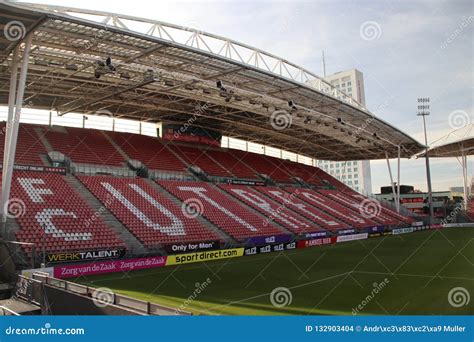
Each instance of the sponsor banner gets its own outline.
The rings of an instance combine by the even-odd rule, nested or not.
[[[394,229],[392,230],[392,234],[395,235],[410,233],[411,233],[415,230],[414,229],[413,227],[406,227],[408,228],[404,228]]]
[[[261,186],[265,186],[265,182],[261,181],[250,180],[238,179],[230,179],[229,182],[230,184],[241,185]]]
[[[76,252],[66,252],[52,253],[46,254],[46,262],[49,263],[72,262],[88,261],[106,259],[114,259],[122,257],[125,255],[125,248],[114,248],[112,249],[96,250],[92,251]]]
[[[381,234],[384,236],[392,235],[392,231],[385,231]]]
[[[314,239],[323,237],[327,236],[327,232],[325,231],[318,231],[316,232],[308,233],[304,233],[302,236],[302,238],[307,239]]]
[[[270,244],[263,246],[256,246],[245,248],[244,253],[245,256],[260,254],[265,253],[276,252],[280,251],[296,249],[297,247],[297,243],[295,242],[289,242],[291,243]]]
[[[348,235],[338,236],[336,241],[337,243],[351,241],[366,239],[368,238],[368,233],[359,233],[361,234],[356,234]]]
[[[308,240],[302,240],[298,241],[297,246],[297,248],[305,248],[307,247],[320,246],[335,243],[336,241],[336,237],[327,237],[325,238],[316,239]]]
[[[239,257],[243,256],[244,248],[236,248],[232,249],[227,249],[211,251],[207,251],[188,254],[175,255],[171,255],[167,257],[166,266],[173,265],[184,264],[198,262],[202,262],[223,259],[230,258]]]
[[[50,277],[54,276],[54,268],[52,267],[48,267],[44,268],[39,268],[23,270],[21,271],[21,275],[28,278],[32,278],[33,273],[40,272],[48,274]]]
[[[419,227],[424,225],[423,221],[415,221],[417,222],[412,222],[411,226],[412,225],[414,227]]]
[[[54,277],[59,278],[66,278],[91,275],[138,270],[165,266],[166,264],[167,257],[159,256],[161,257],[151,257],[131,259],[107,261],[100,261],[91,263],[76,265],[67,265],[54,267]]]
[[[247,245],[261,245],[277,243],[284,243],[289,242],[292,240],[292,236],[288,234],[280,234],[282,235],[278,235],[263,237],[262,236],[250,238],[247,242]]]
[[[342,235],[353,234],[357,232],[357,230],[352,228],[348,229],[338,230],[337,233],[338,235]]]
[[[374,233],[381,233],[385,230],[385,226],[381,225],[376,225],[378,226],[374,226],[367,229],[367,231],[369,234]]]
[[[434,225],[430,225],[429,228],[432,229],[438,229],[442,228],[442,225],[440,224],[436,224]]]
[[[54,173],[66,174],[66,168],[60,167],[41,166],[27,165],[21,165],[15,164],[13,167],[14,170],[19,171],[33,171],[37,172]],[[3,167],[3,165],[0,165],[0,171]]]
[[[216,240],[215,241],[183,243],[180,243],[164,245],[163,248],[168,254],[184,253],[194,252],[206,250],[220,249],[220,241]]]
[[[371,238],[377,237],[381,237],[383,234],[381,231],[380,233],[378,232],[374,233],[368,233],[368,237]]]

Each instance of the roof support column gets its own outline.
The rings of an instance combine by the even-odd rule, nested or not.
[[[463,195],[464,209],[467,210],[468,208],[468,195],[467,176],[467,157],[465,154],[464,148],[462,145],[461,151],[462,153],[461,158],[461,162],[463,174]]]
[[[397,212],[400,213],[400,177],[401,155],[401,148],[402,147],[398,146],[398,162],[397,169],[398,167],[397,174]]]
[[[4,149],[3,163],[2,174],[2,179],[6,179],[5,178],[8,162],[8,153],[9,149],[10,137],[11,130],[9,129],[13,120],[15,105],[16,92],[18,71],[18,65],[19,45],[13,51],[11,68],[10,81],[9,91],[8,106],[8,112],[7,121],[4,134],[5,134]],[[3,185],[2,190],[3,192]]]
[[[8,212],[8,202],[10,195],[12,176],[18,135],[19,125],[25,89],[31,45],[33,36],[33,31],[25,38],[25,45],[23,53],[21,67],[16,95],[15,109],[15,113],[14,117],[8,118],[6,140],[5,146],[8,148],[7,155],[7,159],[6,163],[4,162],[2,189],[1,206],[2,210],[2,223],[5,224]]]
[[[388,154],[389,153],[385,152],[387,164],[388,169],[391,183],[393,196],[395,204],[396,204],[398,200],[397,197],[395,186],[395,184],[393,181],[393,179],[391,167],[389,159]]]

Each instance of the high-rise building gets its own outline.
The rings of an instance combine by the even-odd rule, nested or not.
[[[316,165],[358,192],[366,194],[372,194],[370,161],[366,160],[362,161],[355,161],[339,162],[318,160]],[[365,106],[365,95],[363,74],[358,70],[352,69],[326,76],[325,80],[364,106]],[[309,85],[312,85],[310,80]]]

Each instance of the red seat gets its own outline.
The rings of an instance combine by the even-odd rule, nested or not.
[[[21,228],[16,235],[17,240],[22,242],[35,243],[37,251],[42,249],[44,245],[47,252],[58,251],[81,251],[87,249],[102,249],[116,247],[125,247],[125,245],[107,225],[95,213],[69,185],[60,174],[54,174],[20,171],[15,171],[13,175],[10,200],[11,215],[15,216]],[[24,251],[30,251],[29,247]]]

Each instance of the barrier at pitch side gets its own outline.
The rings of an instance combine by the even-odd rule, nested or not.
[[[382,226],[373,229],[368,233],[353,234],[302,240],[295,242],[279,243],[267,244],[259,246],[252,246],[230,249],[223,249],[184,254],[123,260],[106,261],[77,265],[73,265],[57,266],[48,270],[50,274],[57,278],[67,278],[125,271],[129,271],[159,267],[232,258],[288,250],[327,245],[337,243],[367,239],[369,237],[404,234],[426,229],[437,229],[442,228],[442,225],[433,225],[431,226],[411,227],[401,228],[390,230],[384,230]],[[30,269],[23,272],[31,271]],[[37,269],[40,271],[45,269]]]

